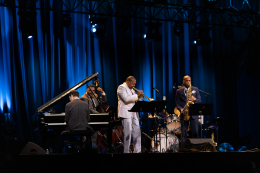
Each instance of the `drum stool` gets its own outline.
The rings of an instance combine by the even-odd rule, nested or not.
[[[77,146],[80,146],[80,148],[85,148],[86,151],[91,151],[92,147],[91,136],[92,138],[93,132],[92,130],[75,130],[73,131],[64,131],[60,134],[62,135],[66,138],[64,142],[65,148],[65,153],[68,153],[68,144],[70,144],[72,145],[75,150]],[[77,137],[81,138],[78,140],[76,140],[76,136]],[[85,136],[86,138],[86,140],[84,142],[83,139]],[[76,151],[79,152],[79,150]]]

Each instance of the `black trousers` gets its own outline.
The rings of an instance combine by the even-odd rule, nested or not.
[[[188,128],[189,124],[190,124],[191,132],[192,136],[190,137],[195,138],[199,137],[198,136],[198,119],[193,119],[191,117],[189,121],[186,121],[182,119],[180,120],[181,122],[181,140],[180,140],[182,144],[187,138]]]

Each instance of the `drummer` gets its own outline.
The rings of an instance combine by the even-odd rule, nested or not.
[[[166,119],[167,126],[166,124],[166,127],[168,131],[166,132],[171,133],[173,133],[177,135],[180,135],[181,133],[180,129],[181,127],[180,121],[180,117],[174,114],[168,114],[168,112],[164,110],[160,113],[158,114],[162,116]]]

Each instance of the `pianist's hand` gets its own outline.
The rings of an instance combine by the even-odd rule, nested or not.
[[[105,92],[101,89],[103,88],[98,87],[97,90],[98,91],[101,93]]]

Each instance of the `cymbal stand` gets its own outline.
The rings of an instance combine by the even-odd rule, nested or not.
[[[160,145],[159,143],[160,147],[160,154],[161,152],[161,138],[160,129],[161,125],[159,119],[157,120],[159,124],[158,123],[159,135]]]
[[[153,115],[155,119],[154,120],[155,123],[154,128],[154,136],[155,138],[154,143],[154,147],[156,150],[156,145],[158,145],[157,130],[159,126],[158,120],[159,122],[159,120],[156,114],[156,109],[155,107],[154,112],[152,112],[152,116]],[[159,131],[159,135],[160,145],[159,143],[160,147],[160,153],[161,151],[161,136]]]
[[[168,132],[167,127],[165,128],[166,134],[166,146],[165,151],[167,151],[167,139],[168,141],[167,134],[168,133],[167,130]],[[164,123],[166,124],[166,119],[164,119]]]
[[[143,118],[141,114],[142,114],[142,108],[140,108],[140,112],[138,112],[139,116],[141,123],[140,121],[141,127],[141,133],[142,135],[143,130],[144,132],[143,127],[142,120]],[[142,146],[143,144],[143,139],[141,135],[141,145]],[[141,148],[141,152],[143,152],[142,149],[142,147]]]
[[[216,121],[216,124],[217,128],[216,126],[217,132],[217,142],[216,146],[218,143],[218,123]]]
[[[202,114],[201,116],[202,111],[199,111],[200,115],[199,116],[201,129],[200,132],[200,138],[202,138]]]

